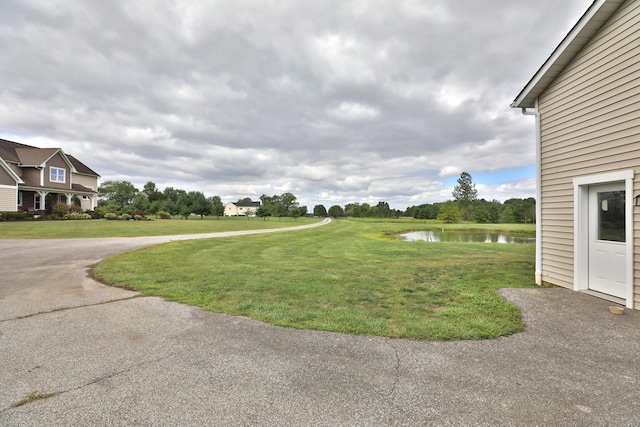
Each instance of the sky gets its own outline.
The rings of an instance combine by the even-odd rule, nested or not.
[[[146,182],[219,196],[225,202],[291,192],[304,207],[386,202],[395,209],[452,199],[451,192],[462,170],[471,174],[480,198],[500,200],[535,196],[534,119],[509,105],[591,4],[589,0],[538,0],[531,2],[508,0],[289,0],[77,1],[3,0],[0,25],[0,138],[40,147],[59,147],[81,160],[107,180],[126,180],[141,189]]]

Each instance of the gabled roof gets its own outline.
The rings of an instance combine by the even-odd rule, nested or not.
[[[259,207],[261,206],[261,202],[259,201],[253,201],[249,202],[240,202],[232,203],[238,207]]]
[[[534,108],[536,100],[542,93],[556,78],[613,15],[626,0],[594,0],[592,4],[581,18],[523,89],[511,105],[512,108]]]
[[[59,153],[63,158],[73,172],[92,176],[99,177],[100,175],[73,156],[67,154],[60,148],[39,148],[3,139],[0,139],[0,158],[8,163],[13,163],[22,166],[41,166],[54,156]]]
[[[73,156],[67,154],[67,157],[71,162],[75,168],[78,173],[88,175],[99,177],[100,177],[100,175]]]

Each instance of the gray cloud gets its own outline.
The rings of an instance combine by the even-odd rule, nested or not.
[[[292,191],[305,204],[389,201],[395,208],[447,199],[451,195],[442,178],[467,170],[471,173],[524,168],[534,163],[533,123],[508,105],[588,6],[587,0],[516,2],[505,0],[353,1],[189,1],[163,2],[123,1],[101,2],[68,1],[59,3],[8,1],[0,18],[0,119],[0,137],[40,146],[59,146],[83,160],[107,179],[127,179],[141,187],[146,181],[223,196],[226,200]],[[482,197],[501,199],[534,195],[534,179],[496,183],[477,183]]]

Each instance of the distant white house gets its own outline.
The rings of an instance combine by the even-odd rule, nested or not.
[[[255,216],[257,210],[261,205],[261,201],[250,201],[248,202],[231,202],[226,204],[224,211],[224,216]]]

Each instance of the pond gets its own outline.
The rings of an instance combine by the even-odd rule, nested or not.
[[[500,233],[489,233],[462,231],[436,230],[437,231],[428,230],[426,231],[416,231],[404,233],[399,235],[402,240],[409,241],[447,242],[467,242],[511,244],[515,243],[528,244],[535,244],[535,237],[530,237]]]

